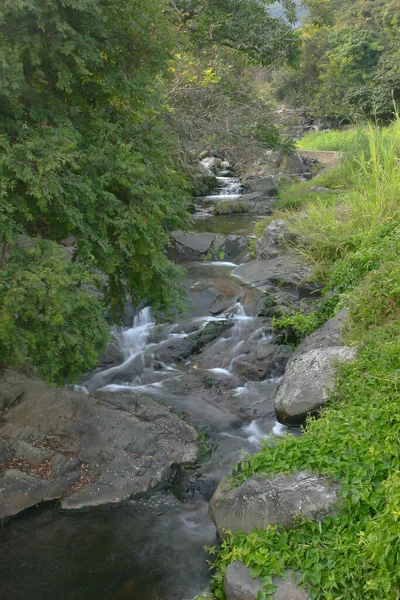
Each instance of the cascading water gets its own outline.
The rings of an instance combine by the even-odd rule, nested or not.
[[[44,507],[34,515],[16,520],[3,537],[6,550],[0,573],[2,584],[6,586],[6,572],[13,572],[12,591],[5,591],[5,597],[22,600],[27,597],[66,600],[179,600],[192,597],[206,589],[210,577],[203,548],[216,542],[215,528],[208,516],[208,502],[220,479],[247,453],[256,451],[264,438],[285,433],[285,428],[276,424],[273,399],[282,368],[270,363],[268,373],[261,376],[250,368],[258,356],[266,356],[271,343],[268,320],[256,316],[259,312],[249,291],[229,276],[234,264],[205,262],[188,264],[185,283],[191,302],[190,315],[176,324],[157,326],[149,308],[142,309],[135,317],[131,328],[113,330],[114,347],[120,358],[119,363],[107,369],[100,369],[87,376],[80,391],[105,389],[111,392],[123,389],[136,394],[147,394],[198,427],[200,438],[207,438],[207,457],[194,469],[182,471],[176,479],[172,489],[129,502],[127,506],[113,510],[68,516]],[[221,322],[228,323],[226,329],[197,353],[179,356],[179,348],[184,348],[191,336]],[[234,196],[236,182],[231,178],[224,178],[225,191],[229,180],[230,199]],[[40,569],[36,559],[40,554]]]

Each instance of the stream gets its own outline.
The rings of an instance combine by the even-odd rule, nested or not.
[[[252,369],[252,352],[267,357],[271,345],[270,320],[258,316],[262,302],[257,291],[248,288],[229,275],[235,266],[231,262],[205,261],[184,264],[187,271],[184,283],[189,299],[189,311],[178,323],[157,326],[149,308],[144,308],[134,316],[133,327],[113,330],[114,343],[124,357],[120,364],[89,374],[82,383],[80,391],[128,389],[150,395],[193,424],[206,442],[202,460],[195,468],[182,470],[171,487],[118,508],[74,514],[62,513],[53,505],[34,508],[22,514],[1,530],[0,545],[0,598],[6,600],[180,600],[192,598],[206,589],[211,578],[205,547],[216,544],[216,530],[208,515],[208,503],[221,478],[246,454],[257,451],[263,438],[283,435],[286,428],[276,423],[273,400],[284,367],[273,360],[262,377]],[[228,320],[231,326],[199,353],[179,362],[172,360],[166,348],[209,323]],[[213,216],[195,221],[194,230],[215,233],[249,235],[257,218],[246,214],[228,217]],[[225,177],[219,180],[218,198],[240,197],[240,185],[237,179]],[[202,200],[211,203],[212,196]]]

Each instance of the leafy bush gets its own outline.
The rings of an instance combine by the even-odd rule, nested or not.
[[[99,283],[96,278],[88,276],[87,271],[80,264],[67,264],[66,259],[66,251],[51,242],[40,241],[28,252],[16,249],[0,273],[0,354],[4,365],[20,365],[28,356],[32,365],[37,367],[39,373],[51,380],[63,382],[67,379],[73,381],[84,371],[94,366],[98,357],[109,340],[109,328],[104,318],[104,310],[100,303],[90,292],[89,286],[94,286]]]

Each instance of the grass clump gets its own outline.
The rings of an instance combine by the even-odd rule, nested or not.
[[[273,593],[272,577],[289,568],[302,572],[301,585],[307,588],[312,600],[400,600],[400,358],[400,124],[398,120],[385,130],[367,126],[351,161],[347,156],[343,164],[347,179],[347,192],[328,204],[321,196],[302,205],[302,216],[296,215],[292,210],[289,224],[300,239],[298,249],[314,263],[329,292],[315,313],[284,316],[276,324],[295,327],[299,338],[309,333],[343,306],[349,306],[349,316],[344,334],[346,343],[358,345],[357,361],[337,367],[335,389],[319,419],[309,418],[302,438],[287,436],[275,442],[266,441],[260,452],[247,458],[233,484],[239,484],[254,473],[286,473],[303,470],[334,478],[341,482],[341,500],[337,514],[317,523],[300,519],[292,530],[276,527],[226,538],[217,553],[214,593],[216,598],[223,599],[223,573],[226,565],[235,560],[241,560],[260,576],[265,586],[265,599]]]

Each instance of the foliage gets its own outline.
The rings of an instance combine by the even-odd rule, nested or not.
[[[285,138],[280,131],[271,121],[271,110],[273,105],[269,96],[265,91],[268,75],[266,69],[250,65],[243,54],[235,50],[216,45],[208,46],[201,50],[192,48],[189,41],[182,41],[173,56],[169,69],[173,73],[172,83],[167,93],[168,111],[165,115],[165,119],[178,134],[181,159],[184,164],[196,160],[201,151],[206,149],[215,154],[226,158],[244,172],[263,154],[266,148],[281,148],[289,153],[293,147],[293,143]]]
[[[268,65],[278,58],[294,63],[297,57],[298,41],[296,33],[292,29],[291,25],[296,19],[296,4],[291,0],[286,0],[282,3],[285,18],[275,16],[273,11],[268,9],[274,4],[274,0],[243,0],[239,3],[235,0],[171,0],[169,4],[172,15],[178,25],[195,43],[197,48],[212,44],[233,49],[244,53],[249,59],[258,64]]]
[[[94,286],[98,282],[79,265],[66,263],[66,251],[53,242],[37,242],[28,252],[16,248],[0,274],[0,357],[7,357],[7,364],[20,364],[27,355],[40,373],[49,379],[63,382],[67,376],[73,380],[86,368],[94,367],[99,354],[104,348],[109,339],[109,328],[104,319],[104,310],[99,302],[90,292],[89,286]]]
[[[301,210],[303,214],[315,210],[315,219],[305,221],[300,249],[318,265],[330,294],[323,299],[317,311],[308,316],[296,315],[285,316],[285,325],[297,326],[301,335],[308,333],[342,306],[349,305],[349,316],[344,340],[358,346],[358,360],[337,368],[335,389],[319,419],[309,418],[301,439],[288,435],[278,440],[267,440],[259,453],[247,457],[231,483],[236,486],[254,473],[286,473],[304,470],[339,480],[341,484],[341,500],[336,514],[316,523],[299,518],[294,529],[270,527],[263,531],[228,537],[217,551],[214,593],[216,598],[223,598],[222,583],[225,566],[235,560],[241,560],[262,578],[265,588],[264,597],[270,597],[274,589],[271,578],[289,568],[302,572],[302,582],[313,600],[397,600],[400,595],[399,543],[400,539],[400,484],[399,390],[400,380],[400,292],[399,288],[400,228],[398,176],[400,170],[399,121],[381,132],[373,128],[366,130],[367,144],[361,142],[346,166],[348,193],[337,201],[343,213],[335,215],[337,223],[329,217],[330,209],[318,198]],[[317,211],[319,211],[319,238],[317,243]]]
[[[365,0],[330,0],[326,2],[305,0],[305,5],[310,9],[310,22],[302,29],[302,38],[303,46],[299,71],[285,67],[276,72],[274,86],[279,98],[295,106],[308,106],[314,113],[333,116],[342,119],[359,120],[366,116],[372,117],[379,116],[385,119],[393,113],[393,98],[400,101],[399,38],[399,18],[398,3],[394,0],[385,1]]]
[[[76,250],[74,260],[85,273],[102,271],[105,309],[114,316],[120,314],[128,293],[135,302],[146,297],[156,309],[178,304],[179,298],[175,284],[180,272],[166,257],[170,228],[186,227],[186,182],[175,169],[170,150],[174,141],[161,122],[163,85],[163,73],[167,73],[173,41],[171,27],[160,3],[155,4],[142,0],[125,0],[122,4],[108,1],[76,0],[55,1],[29,0],[3,3],[1,8],[0,55],[2,66],[0,90],[0,250],[3,260],[2,271],[9,269],[3,258],[17,246],[17,233],[57,241],[72,236]],[[72,327],[70,335],[75,336],[90,326],[98,312],[82,308],[75,324],[65,318],[64,327]],[[34,347],[24,343],[19,351],[4,357],[6,363],[31,353]],[[90,352],[87,361],[80,358],[70,365],[72,373],[94,364]],[[41,337],[52,349],[56,339],[54,329],[50,327]],[[45,367],[43,356],[38,360],[49,376],[59,374],[59,365]],[[18,280],[22,287],[28,272],[22,260]],[[101,331],[105,323],[96,320],[94,331]],[[13,266],[17,277],[18,253],[14,253]],[[59,284],[55,278],[51,284],[54,288]],[[65,294],[62,282],[59,294]]]

